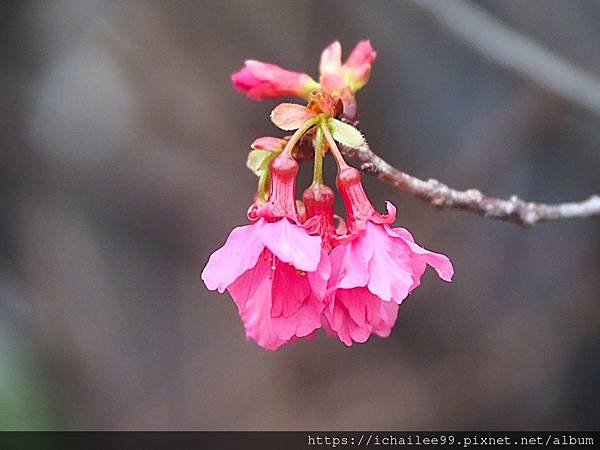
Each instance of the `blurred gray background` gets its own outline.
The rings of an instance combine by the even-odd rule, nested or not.
[[[429,271],[422,286],[403,305],[392,337],[349,347],[322,334],[313,342],[297,342],[274,353],[245,341],[241,322],[230,296],[208,292],[198,277],[206,261],[235,225],[242,225],[257,182],[244,163],[254,137],[277,134],[267,115],[277,102],[252,102],[232,89],[229,76],[251,57],[317,76],[319,52],[337,38],[347,54],[359,39],[370,38],[378,54],[369,84],[358,94],[362,129],[376,152],[415,176],[438,178],[456,188],[477,187],[491,195],[553,202],[578,200],[600,191],[600,119],[492,64],[447,33],[438,23],[409,1],[45,1],[3,1],[0,7],[0,120],[0,429],[492,429],[597,428],[600,423],[600,221],[591,219],[541,224],[529,230],[462,212],[440,211],[372,179],[365,180],[371,197],[380,210],[388,199],[398,205],[398,220],[426,247],[450,255],[456,268],[455,282],[446,285]],[[477,2],[497,18],[600,79],[600,1],[490,0]]]

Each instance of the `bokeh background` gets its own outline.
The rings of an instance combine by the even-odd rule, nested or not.
[[[350,347],[324,335],[270,353],[247,341],[232,299],[207,290],[198,277],[211,252],[222,244],[233,227],[244,223],[256,178],[245,168],[245,156],[254,137],[278,133],[267,118],[274,102],[254,103],[232,89],[229,77],[249,57],[316,74],[321,48],[339,38],[347,53],[359,39],[370,38],[379,55],[369,85],[358,94],[362,129],[375,151],[399,167],[422,178],[438,178],[456,188],[477,187],[491,195],[553,202],[578,200],[600,191],[600,119],[487,61],[448,33],[410,1],[54,1],[4,1],[0,7],[0,118],[0,429],[457,429],[504,429],[597,428],[600,423],[600,221],[591,219],[542,224],[528,230],[463,212],[440,211],[372,179],[366,179],[369,194],[381,210],[387,198],[399,207],[399,221],[426,247],[450,255],[456,268],[455,282],[446,284],[429,271],[422,286],[403,304],[393,336]],[[478,3],[495,16],[600,79],[600,1],[489,0]]]

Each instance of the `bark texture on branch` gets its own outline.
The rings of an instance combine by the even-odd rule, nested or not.
[[[409,194],[428,202],[441,209],[458,209],[473,212],[485,217],[515,223],[525,227],[530,227],[540,222],[564,219],[600,216],[600,196],[594,195],[586,200],[578,202],[554,204],[534,203],[525,201],[515,196],[507,200],[490,197],[483,194],[478,189],[470,189],[463,191],[453,189],[441,182],[434,179],[425,181],[410,175],[392,166],[373,152],[366,141],[358,150],[342,145],[342,153],[360,165],[361,170]]]

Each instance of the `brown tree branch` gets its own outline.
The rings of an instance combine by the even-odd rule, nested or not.
[[[588,199],[580,202],[553,204],[548,204],[527,202],[515,196],[507,200],[490,197],[483,194],[478,189],[470,189],[463,191],[453,189],[434,179],[424,181],[408,174],[392,166],[372,151],[365,139],[363,146],[357,149],[341,146],[342,153],[359,164],[362,171],[371,175],[411,195],[428,202],[441,209],[458,209],[476,213],[484,217],[516,223],[525,227],[530,227],[540,222],[564,219],[600,216],[600,196],[594,195]]]

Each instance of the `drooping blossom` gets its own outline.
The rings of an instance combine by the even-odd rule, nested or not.
[[[444,255],[429,251],[416,244],[411,234],[405,228],[391,228],[390,224],[395,221],[395,208],[388,202],[388,214],[384,216],[376,211],[364,192],[358,170],[347,166],[338,174],[337,185],[346,206],[349,233],[346,242],[335,247],[330,253],[331,273],[328,290],[336,292],[323,313],[326,324],[347,346],[355,342],[365,342],[372,333],[384,337],[388,337],[397,318],[398,306],[418,286],[427,265],[433,267],[441,279],[450,282],[454,272],[450,260]]]
[[[322,294],[330,273],[328,256],[323,253],[320,236],[311,236],[300,223],[295,205],[295,181],[299,166],[291,156],[284,153],[271,163],[271,191],[267,203],[256,203],[249,209],[249,217],[254,223],[233,229],[224,246],[212,254],[202,274],[202,278],[209,289],[222,292],[227,289],[233,298],[245,327],[247,338],[252,339],[265,348],[273,350],[298,338],[307,337],[321,326],[321,313],[324,306]]]

